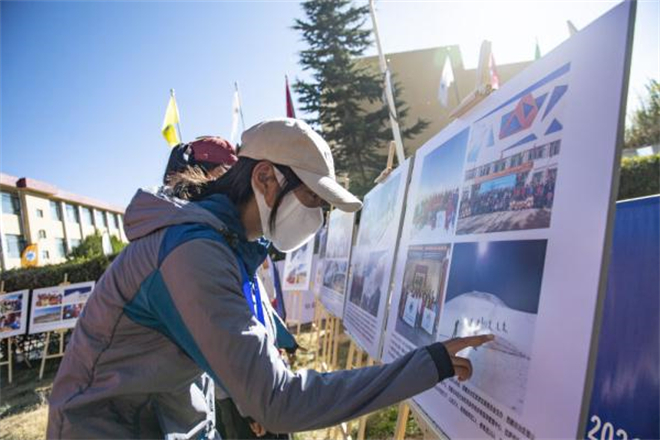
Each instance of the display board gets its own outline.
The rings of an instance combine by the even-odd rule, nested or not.
[[[282,278],[282,287],[283,291],[296,290],[308,290],[312,276],[312,259],[314,248],[314,240],[311,240],[299,248],[286,254],[283,277]]]
[[[378,185],[365,196],[356,243],[352,250],[350,277],[344,317],[344,326],[356,343],[374,359],[380,359],[380,351],[387,307],[396,248],[399,236],[410,167],[412,160],[408,159],[388,176],[384,182]]]
[[[23,290],[8,293],[0,294],[0,339],[16,336],[25,334],[27,328],[28,310],[28,304],[29,290]]]
[[[607,292],[605,300],[593,388],[587,428],[581,437],[591,440],[610,439],[660,439],[660,336],[660,278],[658,269],[660,265],[660,195],[628,201],[618,202],[617,207]]]
[[[95,283],[93,281],[61,286],[56,286],[37,289],[33,290],[32,295],[32,303],[29,328],[29,333],[32,334],[55,330],[66,329],[74,327],[83,309],[85,304],[93,290]]]
[[[432,341],[493,332],[497,340],[477,350],[467,349],[461,355],[469,357],[475,367],[470,382],[445,381],[414,399],[422,409],[450,438],[575,438],[582,434],[588,408],[588,384],[594,361],[592,344],[599,320],[598,310],[604,296],[603,265],[614,198],[613,176],[618,176],[618,164],[630,55],[634,2],[624,2],[516,76],[471,111],[427,142],[416,154],[397,259],[383,357],[386,361]]]
[[[329,215],[328,230],[323,267],[323,273],[321,289],[321,301],[328,311],[338,318],[342,318],[349,265],[355,217],[355,213],[348,213],[334,208]]]

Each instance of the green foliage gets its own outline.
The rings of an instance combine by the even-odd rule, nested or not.
[[[655,154],[657,155],[642,157],[624,158],[621,165],[620,183],[618,199],[621,200],[645,196],[660,193],[660,154]]]
[[[70,252],[67,257],[72,260],[77,260],[89,258],[94,258],[103,255],[102,235],[97,231],[95,233],[84,238],[79,245]],[[127,245],[114,235],[110,237],[112,252],[114,253],[118,253]]]
[[[6,283],[4,288],[7,292],[25,289],[33,289],[57,285],[63,282],[66,273],[68,281],[72,283],[88,281],[95,281],[99,279],[114,258],[115,256],[107,256],[102,255],[84,260],[71,261],[60,264],[37,267],[16,269],[5,271],[0,274],[0,279]]]
[[[383,79],[381,74],[366,64],[357,60],[372,44],[371,31],[364,27],[369,14],[369,4],[365,2],[356,6],[349,0],[308,0],[302,4],[306,19],[297,19],[293,28],[299,31],[308,48],[300,52],[300,63],[311,76],[309,81],[295,81],[294,87],[304,112],[309,116],[306,121],[322,134],[332,148],[338,173],[348,172],[352,191],[361,196],[373,187],[373,180],[385,166],[386,161],[383,153],[392,137],[389,121],[389,111],[383,100]],[[394,90],[399,122],[402,127],[402,137],[409,138],[419,133],[429,124],[419,119],[416,124],[407,129],[402,125],[409,110],[400,99],[400,90]],[[365,108],[376,108],[372,112]]]
[[[630,125],[627,129],[625,135],[625,148],[637,148],[660,144],[660,82],[652,79],[646,86],[647,93],[646,102],[642,101],[640,108],[631,114],[630,121]]]

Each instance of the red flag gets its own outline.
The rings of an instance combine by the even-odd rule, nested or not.
[[[490,84],[493,89],[498,89],[499,87],[499,76],[497,72],[497,71],[493,54],[491,51],[489,62],[489,74]]]
[[[293,104],[288,82],[288,77],[285,76],[286,90],[286,116],[290,118],[295,118],[295,110]]]

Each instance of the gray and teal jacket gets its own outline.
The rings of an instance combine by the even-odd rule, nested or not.
[[[184,439],[217,437],[214,422],[213,380],[226,396],[231,397],[242,414],[256,421],[271,432],[294,432],[331,426],[403,400],[432,387],[439,381],[454,374],[450,359],[443,345],[438,343],[412,351],[391,363],[348,371],[321,373],[310,370],[291,372],[279,356],[273,336],[257,318],[247,303],[243,290],[252,288],[256,270],[266,256],[266,242],[247,241],[237,208],[224,195],[214,195],[202,201],[188,203],[156,193],[139,190],[125,213],[125,232],[131,242],[113,262],[98,282],[76,326],[55,380],[50,400],[47,436],[51,438],[155,438]]]

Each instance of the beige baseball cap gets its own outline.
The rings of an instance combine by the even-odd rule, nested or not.
[[[305,122],[297,119],[289,118],[266,120],[251,127],[242,134],[241,145],[238,156],[250,158],[257,160],[265,160],[290,167],[301,180],[306,185],[321,198],[343,211],[352,212],[359,210],[362,206],[362,202],[340,184],[336,182],[334,164],[330,148],[326,141]]]

